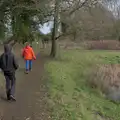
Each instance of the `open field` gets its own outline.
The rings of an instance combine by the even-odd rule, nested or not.
[[[61,52],[61,60],[54,60],[48,61],[45,67],[46,67],[48,75],[49,85],[48,83],[50,93],[50,97],[49,101],[51,108],[53,108],[52,120],[120,120],[120,115],[119,113],[120,109],[120,105],[116,104],[105,98],[105,94],[102,93],[99,89],[95,89],[91,87],[88,83],[91,76],[93,77],[90,71],[94,71],[93,67],[99,64],[101,66],[106,64],[108,65],[112,65],[119,64],[120,59],[119,58],[119,52],[105,51],[100,51],[70,50],[64,50],[62,51]],[[99,77],[98,80],[99,82]]]

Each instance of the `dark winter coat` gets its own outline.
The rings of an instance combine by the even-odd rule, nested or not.
[[[12,50],[11,46],[7,44],[8,45],[4,45],[4,52],[0,57],[0,67],[5,74],[11,74],[15,72],[18,68],[18,64],[13,53],[10,51]]]

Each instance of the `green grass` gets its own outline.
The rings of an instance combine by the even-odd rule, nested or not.
[[[49,84],[48,84],[50,92],[50,96],[49,100],[50,106],[51,107],[53,111],[52,116],[52,120],[97,120],[97,118],[95,118],[95,113],[99,113],[100,114],[106,118],[111,118],[114,120],[120,120],[120,113],[119,115],[120,109],[120,105],[117,105],[105,99],[104,95],[99,91],[92,88],[88,86],[87,81],[89,78],[90,72],[92,68],[92,66],[99,64],[114,64],[119,63],[119,52],[99,51],[85,51],[73,50],[70,50],[66,51],[62,51],[62,60],[56,60],[58,61],[53,60],[49,61],[46,65],[46,67],[49,77]]]

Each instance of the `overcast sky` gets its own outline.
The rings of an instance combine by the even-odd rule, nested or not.
[[[47,34],[51,32],[51,29],[53,25],[53,22],[48,22],[50,23],[45,23],[40,29],[40,30],[43,34]]]

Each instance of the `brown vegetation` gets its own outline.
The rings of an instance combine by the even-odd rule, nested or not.
[[[120,50],[120,42],[116,40],[103,40],[99,41],[90,41],[86,42],[86,48],[90,50],[98,49],[101,50]]]
[[[111,98],[109,99],[116,100],[120,100],[120,96],[119,92],[120,88],[120,65],[104,65],[102,66],[98,66],[97,68],[93,69],[91,76],[89,80],[89,85],[93,88],[99,89],[100,90],[108,96]]]

